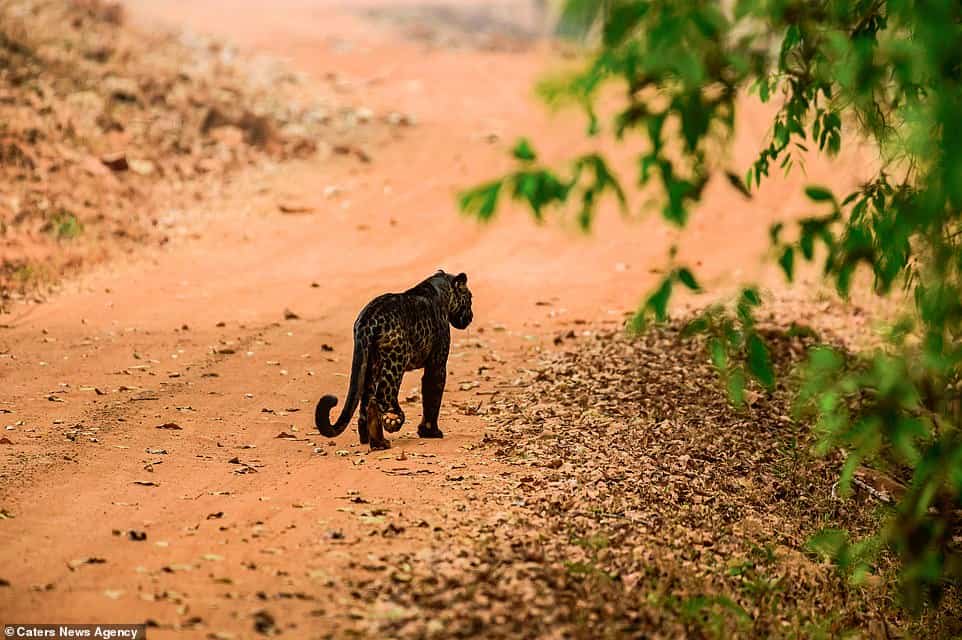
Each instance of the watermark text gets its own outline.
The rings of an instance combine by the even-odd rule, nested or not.
[[[146,636],[146,627],[142,624],[41,624],[3,624],[3,640],[10,639],[48,639],[52,640],[69,639],[117,640],[144,640]]]

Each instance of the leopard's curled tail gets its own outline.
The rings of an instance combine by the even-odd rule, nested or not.
[[[334,395],[325,395],[320,398],[315,409],[315,424],[321,434],[327,437],[335,437],[341,434],[350,422],[359,401],[361,393],[364,388],[367,371],[369,346],[368,341],[356,335],[355,339],[349,388],[345,403],[340,415],[334,425],[330,421],[330,410],[339,402]]]

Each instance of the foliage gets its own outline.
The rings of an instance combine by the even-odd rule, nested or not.
[[[787,173],[811,150],[832,156],[857,135],[870,139],[880,151],[877,175],[855,191],[839,196],[818,185],[805,189],[814,213],[791,227],[778,223],[770,231],[776,259],[788,280],[793,280],[798,260],[816,261],[842,297],[849,295],[860,267],[870,274],[872,291],[881,296],[903,287],[913,304],[883,349],[852,359],[826,347],[811,352],[798,405],[814,415],[824,451],[839,449],[846,455],[840,487],[846,489],[858,464],[869,460],[911,480],[876,542],[852,543],[840,533],[825,533],[814,543],[852,573],[864,573],[877,549],[891,549],[901,558],[904,601],[915,608],[938,599],[946,584],[957,584],[962,574],[962,556],[957,543],[962,505],[962,246],[962,86],[962,4],[945,0],[735,0],[731,4],[700,0],[566,0],[561,31],[582,33],[593,46],[580,72],[544,83],[542,92],[552,103],[577,105],[586,113],[590,137],[608,131],[620,141],[634,135],[642,139],[635,180],[639,186],[657,185],[663,197],[662,215],[671,225],[684,226],[713,174],[721,174],[744,194],[761,184],[776,166]],[[540,221],[546,206],[576,201],[580,224],[589,228],[601,195],[610,191],[627,207],[619,176],[597,155],[578,156],[564,176],[539,165],[532,143],[523,140],[514,151],[522,167],[516,173],[463,194],[462,208],[487,220],[504,194],[527,203]],[[774,383],[763,338],[753,329],[751,308],[757,305],[757,292],[742,295],[734,319],[713,308],[693,327],[711,331],[712,358],[724,374],[733,398],[739,401],[747,378],[770,388]],[[769,141],[743,175],[726,169],[725,150],[733,135],[738,96],[746,91],[777,105]],[[675,266],[644,304],[633,324],[641,327],[647,318],[664,319],[674,283],[694,284],[691,272]],[[619,91],[618,112],[604,124],[595,111],[601,95]]]
[[[53,215],[49,223],[50,232],[58,239],[73,239],[81,235],[83,231],[83,225],[74,214],[63,209],[61,209]]]
[[[756,328],[753,312],[761,303],[758,291],[750,287],[743,289],[736,300],[734,317],[721,305],[713,305],[686,326],[686,334],[705,333],[710,334],[709,347],[712,363],[721,374],[731,401],[738,407],[745,402],[745,384],[748,373],[768,390],[774,389],[775,375],[767,344]]]

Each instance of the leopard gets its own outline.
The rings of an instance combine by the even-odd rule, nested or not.
[[[442,269],[402,293],[387,293],[374,298],[359,313],[353,327],[353,353],[348,389],[344,405],[335,423],[330,422],[330,412],[339,402],[335,395],[322,395],[315,408],[315,426],[322,435],[331,438],[339,436],[349,424],[359,403],[358,434],[362,445],[368,444],[371,451],[387,449],[391,446],[383,432],[397,433],[406,421],[398,399],[402,377],[405,372],[423,369],[421,380],[422,418],[416,432],[420,438],[444,438],[438,422],[447,375],[447,362],[451,344],[451,328],[465,330],[473,322],[472,296],[465,273],[449,274]]]

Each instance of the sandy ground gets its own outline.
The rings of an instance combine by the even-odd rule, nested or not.
[[[532,95],[539,74],[563,64],[543,46],[491,47],[432,45],[391,20],[367,18],[363,10],[384,4],[282,0],[269,4],[248,0],[133,0],[126,3],[141,26],[170,25],[227,38],[243,48],[273,55],[380,116],[397,109],[418,119],[385,144],[365,149],[372,162],[336,155],[235,176],[231,185],[186,215],[184,240],[85,275],[46,304],[19,306],[0,319],[0,424],[10,444],[0,446],[0,509],[0,563],[0,622],[157,621],[152,637],[253,637],[251,613],[269,607],[282,629],[298,624],[297,638],[332,630],[339,575],[354,570],[381,546],[416,549],[448,506],[467,497],[473,509],[485,509],[469,487],[444,482],[444,473],[456,468],[496,477],[497,468],[473,447],[485,435],[483,422],[462,408],[476,405],[523,369],[525,348],[550,342],[557,330],[620,322],[655,281],[676,236],[654,214],[624,221],[610,208],[589,238],[561,220],[539,228],[522,210],[509,207],[487,227],[456,214],[456,192],[511,167],[506,153],[517,134],[527,134],[550,160],[582,146],[583,123],[576,114],[548,115]],[[412,285],[438,268],[468,272],[475,297],[475,324],[455,336],[442,418],[443,442],[416,439],[419,401],[406,403],[408,422],[388,453],[367,454],[352,430],[331,442],[315,434],[310,413],[320,393],[345,394],[354,316],[371,296]],[[811,212],[800,191],[807,182],[852,187],[857,176],[828,165],[810,165],[807,173],[775,181],[749,202],[723,183],[714,184],[681,243],[681,257],[702,268],[706,283],[722,288],[743,279],[776,282],[760,268],[770,222]],[[427,526],[372,542],[352,508],[354,494]],[[746,103],[732,164],[744,168],[763,139],[766,108]],[[308,215],[282,215],[277,203],[292,200],[315,209]],[[405,378],[401,394],[409,397],[419,384],[416,373]],[[600,146],[631,166],[626,151],[601,141]],[[147,532],[146,541],[129,540],[128,530]],[[454,3],[455,10],[485,3]],[[104,563],[75,564],[88,557]]]

